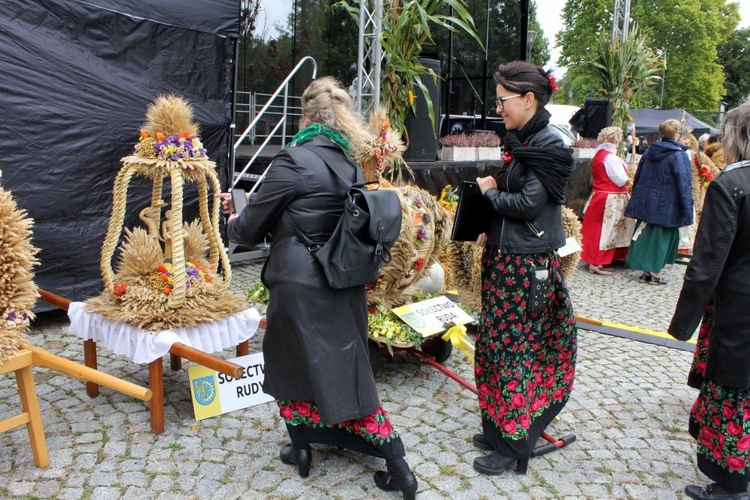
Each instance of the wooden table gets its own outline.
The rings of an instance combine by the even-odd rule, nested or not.
[[[15,372],[16,379],[23,412],[13,417],[0,421],[0,432],[4,432],[26,424],[35,463],[39,467],[47,467],[50,463],[39,407],[32,374],[32,352],[26,349],[22,349],[7,361],[0,365],[0,374]]]
[[[223,373],[234,378],[241,378],[244,368],[237,364],[180,343],[176,343],[171,346],[169,351],[172,371],[181,369],[181,359],[185,358],[195,363]],[[163,375],[163,357],[149,363],[149,386],[153,394],[150,403],[150,410],[151,430],[156,434],[162,434],[165,429]],[[85,366],[95,369],[98,367],[96,344],[95,340],[83,340]],[[39,289],[41,299],[50,304],[67,311],[70,304],[69,300],[47,291]],[[87,395],[93,398],[99,396],[99,385],[95,382],[86,382]],[[249,341],[244,341],[236,346],[236,355],[241,356],[249,354]],[[262,319],[259,328],[265,329],[265,319]]]

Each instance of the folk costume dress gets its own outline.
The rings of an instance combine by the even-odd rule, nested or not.
[[[700,322],[699,334],[694,358],[688,378],[688,385],[700,390],[689,416],[689,432],[696,439],[698,468],[712,480],[731,490],[747,490],[750,474],[750,316],[747,305],[750,301],[750,293],[747,284],[750,279],[750,205],[747,198],[750,193],[750,160],[728,165],[718,177],[709,184],[696,237],[693,256],[687,268],[683,285],[668,332],[678,340],[689,340]]]
[[[610,265],[614,260],[621,260],[625,259],[633,229],[634,221],[625,217],[625,212],[629,199],[627,184],[629,180],[625,163],[616,155],[615,146],[612,142],[599,145],[592,161],[592,192],[585,209],[581,232],[583,245],[581,259],[594,266]]]
[[[331,288],[320,265],[295,232],[294,222],[314,241],[324,243],[329,239],[343,211],[345,193],[349,187],[326,165],[334,162],[351,171],[352,182],[362,179],[361,168],[347,156],[348,144],[333,130],[313,124],[296,135],[291,146],[286,147],[273,160],[255,198],[228,227],[229,239],[248,246],[257,245],[269,232],[272,236],[270,255],[261,274],[270,294],[263,348],[265,363],[265,392],[276,398],[280,412],[294,445],[317,443],[333,445],[388,459],[404,457],[404,447],[380,404],[369,359],[367,335],[368,312],[364,285],[340,290]]]
[[[498,189],[487,189],[485,196],[493,210],[493,219],[482,259],[482,307],[476,345],[475,375],[484,436],[498,454],[511,458],[525,458],[530,456],[541,433],[566,404],[573,386],[577,347],[577,334],[569,295],[555,250],[564,245],[565,239],[561,216],[565,185],[573,169],[572,153],[548,126],[549,114],[542,109],[519,132],[509,131],[504,140],[507,151],[512,147],[496,177]],[[530,312],[533,276],[536,271],[548,272],[549,289],[542,296],[547,305],[539,312]]]

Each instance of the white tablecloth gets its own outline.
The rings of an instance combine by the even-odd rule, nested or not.
[[[178,342],[207,353],[212,353],[235,346],[253,336],[257,330],[261,316],[257,309],[251,308],[221,320],[199,325],[194,327],[153,332],[109,320],[98,314],[85,312],[83,302],[72,302],[69,306],[68,315],[71,322],[70,331],[84,340],[93,340],[114,352],[128,357],[134,362],[143,364],[152,362],[168,353],[172,344]]]

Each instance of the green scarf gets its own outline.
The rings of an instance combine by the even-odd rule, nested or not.
[[[294,135],[287,147],[293,144],[301,144],[309,140],[318,135],[322,135],[330,139],[331,141],[340,146],[347,155],[351,156],[351,148],[347,140],[338,132],[321,124],[315,123],[309,125]]]

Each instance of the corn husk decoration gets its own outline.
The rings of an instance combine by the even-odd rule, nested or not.
[[[221,191],[214,162],[209,160],[198,134],[198,126],[193,120],[192,107],[183,99],[173,95],[160,97],[148,107],[146,120],[133,154],[122,159],[122,166],[116,178],[113,191],[113,208],[102,250],[100,265],[105,289],[101,295],[87,301],[86,311],[98,313],[109,319],[152,331],[193,326],[223,318],[247,308],[244,297],[228,292],[231,275],[230,263],[219,234],[220,204],[209,199],[209,185],[215,193]],[[144,208],[138,213],[146,228],[123,229],[128,190],[132,176],[144,176],[153,182],[150,206]],[[194,181],[198,187],[200,218],[187,224],[183,217],[183,184]],[[171,181],[171,196],[168,202],[162,196],[164,177]],[[119,244],[120,255],[116,271],[112,269],[112,259]],[[223,276],[216,275],[219,262],[223,270]]]
[[[446,289],[454,289],[458,291],[459,301],[474,311],[481,311],[481,259],[483,249],[470,242],[461,242],[451,241],[442,257],[441,262],[445,270],[446,282]],[[562,219],[565,237],[573,237],[580,245],[581,241],[581,224],[574,211],[567,207],[562,206]],[[562,273],[566,278],[571,276],[575,271],[580,260],[580,251],[579,251],[560,259]],[[451,213],[452,218],[455,214],[455,207]]]
[[[366,181],[378,180],[381,188],[393,189],[399,196],[402,209],[402,223],[401,232],[391,251],[393,261],[383,266],[380,279],[375,283],[368,285],[368,302],[372,305],[388,307],[401,305],[411,300],[417,290],[416,283],[438,259],[448,241],[449,213],[429,192],[412,185],[394,186],[385,179],[386,174],[394,178],[393,170],[401,166],[405,148],[399,132],[391,128],[386,108],[382,107],[371,114],[368,127],[370,138],[366,143],[364,150],[355,155],[363,170]]]
[[[0,187],[0,363],[5,362],[18,351],[21,346],[27,342],[27,331],[33,316],[31,309],[39,296],[34,281],[33,267],[39,263],[36,257],[38,250],[31,243],[31,228],[33,223],[24,210],[19,209],[9,192]]]

